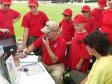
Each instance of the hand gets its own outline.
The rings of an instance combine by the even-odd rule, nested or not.
[[[76,66],[77,71],[78,70],[82,69],[81,68],[81,67],[78,63]]]
[[[72,44],[71,43],[71,41],[65,43],[68,45]]]
[[[10,30],[8,29],[1,29],[1,32],[6,33],[10,33]]]
[[[62,30],[59,30],[58,33],[59,34],[61,35],[62,34]]]
[[[18,46],[18,52],[23,52],[25,48],[23,46],[19,45]]]
[[[87,78],[85,78],[79,83],[81,84],[85,84],[87,80]]]
[[[48,38],[44,39],[43,37],[42,39],[44,44],[47,46],[49,45],[49,41]]]
[[[12,57],[14,58],[15,65],[18,67],[19,65],[19,61],[20,63],[19,58],[18,56],[17,56]]]
[[[29,55],[24,52],[22,52],[18,55],[20,56],[18,57],[22,59],[27,57]]]

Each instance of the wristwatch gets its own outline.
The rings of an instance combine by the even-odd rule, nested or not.
[[[29,55],[31,53],[29,53],[25,51],[25,54]]]

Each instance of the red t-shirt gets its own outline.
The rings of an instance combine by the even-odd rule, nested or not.
[[[87,32],[81,33],[79,33],[75,32],[74,37],[71,43],[71,47],[69,56],[68,61],[68,67],[72,69],[76,69],[76,65],[77,65],[82,57],[84,60],[83,64],[82,65],[81,70],[82,72],[86,72],[88,68],[89,63],[89,59],[90,57],[85,45],[83,43],[83,39],[87,34]]]
[[[0,11],[0,28],[7,29],[9,29],[11,33],[11,35],[15,35],[13,24],[14,19],[18,18],[20,15],[20,13],[12,9],[9,9],[8,12],[4,12],[1,8]]]
[[[24,15],[22,22],[22,26],[25,28],[28,28],[29,30],[29,36],[35,36],[40,37],[43,33],[42,34],[41,29],[45,26],[47,21],[49,20],[47,16],[44,12],[38,11],[40,12],[36,15],[34,15],[30,12],[28,12],[28,13]]]
[[[108,36],[110,42],[112,42],[112,9],[108,9],[104,11],[103,14],[103,24],[101,30],[101,31],[106,32],[109,34],[109,38]]]
[[[64,19],[60,22],[59,26],[62,28],[62,32],[61,35],[66,41],[67,42],[71,41],[73,36],[74,36],[75,29],[73,23],[73,21],[69,21],[69,22]]]
[[[92,15],[87,21],[86,25],[85,26],[86,31],[89,33],[93,32],[96,28],[95,19]]]
[[[93,9],[93,11],[91,13],[91,14],[95,19],[96,26],[99,28],[101,28],[102,24],[102,13],[103,11],[97,8]]]
[[[64,39],[60,36],[58,37],[57,38],[57,39],[53,41],[50,41],[49,39],[49,44],[52,50],[57,57],[60,64],[61,63],[65,63],[65,55],[66,47],[66,43]],[[43,55],[42,56],[42,62],[46,63],[44,64],[52,65],[53,63],[49,56],[46,46],[43,44],[42,37],[39,38],[39,39],[34,42],[35,49],[36,48],[37,48],[41,46],[42,46]]]
[[[112,9],[108,9],[104,11],[102,15],[103,17],[103,26],[106,25],[111,26],[112,29]]]

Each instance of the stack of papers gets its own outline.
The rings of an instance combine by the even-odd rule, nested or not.
[[[45,72],[44,68],[42,66],[41,67],[39,62],[38,64],[38,56],[32,55],[34,56],[29,56],[23,59],[20,59],[21,70],[25,72],[27,76],[34,75],[35,74],[39,74]]]

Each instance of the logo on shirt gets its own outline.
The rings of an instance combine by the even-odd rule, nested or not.
[[[57,44],[58,43],[54,44],[54,48],[55,48],[59,45]]]

